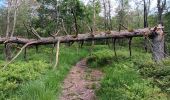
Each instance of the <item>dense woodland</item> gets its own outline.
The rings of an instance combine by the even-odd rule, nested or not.
[[[170,61],[169,57],[170,49],[170,0],[0,0],[0,100],[54,100],[126,100],[170,100]],[[79,66],[87,66],[77,73],[83,76],[83,80],[92,82],[92,84],[86,84],[85,88],[94,92],[95,96],[90,99],[88,99],[78,92],[74,93],[65,93],[67,99],[62,99],[65,81],[70,76],[73,69]],[[100,79],[94,78],[90,75],[97,70],[101,73]],[[75,85],[66,84],[68,90]],[[78,64],[84,61],[85,65]]]

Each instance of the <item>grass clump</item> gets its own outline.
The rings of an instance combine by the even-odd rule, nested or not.
[[[90,66],[95,67],[100,67],[108,64],[112,62],[114,57],[114,54],[112,50],[106,49],[102,49],[104,50],[100,50],[95,52],[91,54],[92,55],[87,58],[87,62]]]
[[[41,82],[37,81],[32,81],[34,82],[30,82],[26,84],[25,85],[21,90],[21,91],[25,93],[21,96],[21,98],[19,99],[24,100],[54,100],[55,99],[55,95],[52,93],[55,93],[51,90],[46,89],[46,88],[45,84],[40,81]],[[30,97],[31,95],[31,99]]]

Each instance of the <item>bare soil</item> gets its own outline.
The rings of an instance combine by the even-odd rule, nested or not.
[[[95,90],[99,88],[100,87],[100,83],[99,82],[101,79],[103,75],[101,71],[100,70],[88,68],[86,63],[86,59],[84,59],[79,62],[72,68],[70,72],[66,78],[63,83],[63,89],[61,94],[59,98],[59,100],[96,100]]]

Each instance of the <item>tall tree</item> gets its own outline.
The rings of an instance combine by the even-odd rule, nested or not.
[[[150,0],[143,0],[144,4],[144,28],[148,27],[148,15],[150,7]]]
[[[158,12],[158,23],[163,25],[163,13],[166,7],[166,0],[157,0],[157,4]]]
[[[112,29],[112,25],[111,12],[111,1],[109,0],[102,0],[102,2],[104,13],[104,22],[105,30],[111,30]]]
[[[150,0],[143,0],[144,4],[144,28],[148,27],[148,15],[150,7]],[[148,48],[147,45],[147,38],[145,37],[144,43],[145,41],[144,46],[146,53]]]
[[[117,15],[117,22],[119,26],[118,29],[120,32],[122,25],[126,24],[128,27],[128,23],[126,23],[126,16],[129,9],[129,0],[117,0],[118,2]]]
[[[8,0],[7,3],[8,3],[7,8],[7,17],[6,30],[6,38],[9,38],[10,32],[10,16],[12,4],[12,0]],[[11,46],[9,44],[5,44],[5,52],[6,60],[10,60],[12,57],[11,50]]]

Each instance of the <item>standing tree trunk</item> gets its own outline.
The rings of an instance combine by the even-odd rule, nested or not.
[[[113,27],[112,28],[112,24],[111,11],[111,2],[112,1],[108,0],[109,12],[108,11],[109,17],[109,31],[111,31]]]
[[[15,5],[14,10],[14,15],[13,24],[11,36],[12,38],[15,30],[15,29],[17,17],[18,4],[18,0],[16,0],[15,3],[14,7]]]
[[[107,11],[106,6],[106,2],[107,1],[103,0],[103,4],[104,14],[104,19],[105,31],[107,30],[107,13],[106,15]]]
[[[8,0],[7,14],[7,19],[6,32],[6,38],[9,38],[10,32],[10,14],[11,10],[12,0]],[[10,44],[6,43],[5,46],[5,56],[7,61],[11,60],[12,58],[11,48]]]
[[[143,0],[144,4],[144,28],[148,27],[148,14],[150,7],[150,0],[148,0],[146,3],[146,0]],[[144,42],[144,46],[146,53],[148,51],[147,40],[147,38],[145,37]]]
[[[144,28],[148,27],[148,12],[149,12],[147,8],[148,8],[146,2],[146,0],[142,0],[144,1]]]
[[[96,5],[95,0],[93,0],[93,32],[97,31],[96,30]]]
[[[72,13],[74,18],[74,22],[75,26],[74,24],[75,28],[76,36],[77,37],[79,32],[78,27],[77,19],[76,14],[74,11],[74,9]]]
[[[166,4],[166,0],[157,0],[157,4],[158,12],[158,23],[163,25],[163,16],[162,16],[164,9],[165,11]]]

